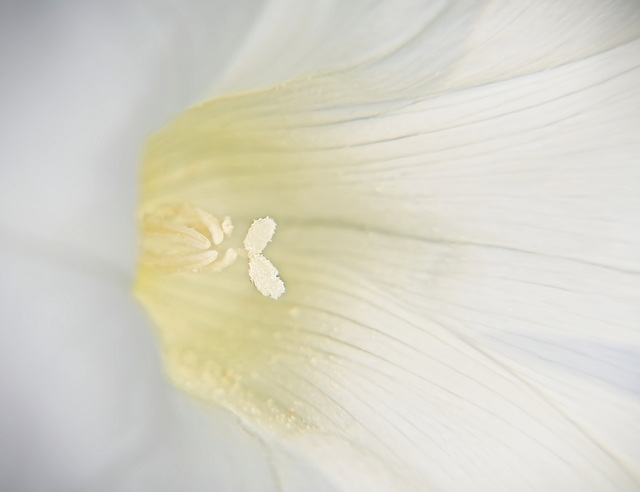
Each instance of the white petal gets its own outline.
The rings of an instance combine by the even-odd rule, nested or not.
[[[392,89],[404,90],[404,95],[419,88],[440,91],[473,86],[544,70],[599,53],[635,38],[640,30],[640,13],[633,0],[616,0],[605,2],[597,0],[542,0],[523,2],[469,0],[445,1],[400,0],[372,2],[368,0],[337,1],[333,0],[310,0],[303,3],[292,0],[270,0],[263,11],[256,27],[224,77],[216,81],[217,91],[230,93],[259,89],[295,80],[327,75],[351,73],[358,79],[358,87],[366,91],[380,86],[387,93]]]
[[[449,44],[426,44],[392,61],[315,78],[294,80],[270,90],[216,100],[192,110],[152,141],[145,170],[144,204],[189,200],[208,210],[228,212],[240,225],[266,213],[278,222],[278,240],[269,246],[269,255],[287,281],[287,295],[275,304],[254,295],[238,267],[218,276],[142,276],[137,290],[160,326],[173,379],[199,397],[228,406],[276,447],[276,461],[323,472],[331,488],[354,490],[367,478],[375,477],[367,490],[637,490],[640,399],[630,380],[638,373],[637,357],[626,357],[613,374],[604,366],[610,354],[638,353],[640,238],[639,205],[640,41],[634,39],[638,8],[629,2],[623,16],[614,7],[595,16],[581,9],[555,17],[535,4],[513,23],[530,49],[485,68],[498,46],[508,46],[505,30],[486,27],[494,22],[507,27],[514,14],[506,3],[473,13],[479,21],[449,34],[454,55],[435,59],[438,76],[424,85],[423,59],[410,57]],[[588,345],[590,365],[559,364],[544,344],[563,350]],[[285,467],[283,483],[296,483],[301,477]],[[569,40],[588,31],[598,33],[576,46]],[[193,354],[193,365],[180,363],[184,353]],[[381,78],[395,65],[397,77]]]

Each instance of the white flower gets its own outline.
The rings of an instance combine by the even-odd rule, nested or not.
[[[2,297],[9,328],[3,354],[2,384],[11,442],[23,443],[25,457],[12,452],[7,483],[36,488],[52,482],[61,488],[179,490],[221,489],[352,490],[636,490],[639,484],[639,341],[640,143],[640,8],[630,2],[302,2],[270,1],[261,9],[208,17],[198,10],[186,33],[215,21],[217,27],[191,33],[193,46],[205,46],[187,66],[176,71],[182,49],[165,51],[182,37],[159,29],[160,43],[146,41],[163,12],[140,10],[131,30],[118,30],[119,52],[111,41],[84,46],[76,41],[103,24],[95,12],[83,12],[83,31],[58,53],[75,53],[72,68],[96,82],[62,89],[51,80],[65,70],[58,59],[50,72],[13,76],[26,96],[15,99],[2,129],[18,128],[3,150],[1,222],[3,226]],[[262,296],[252,287],[243,257],[215,273],[204,268],[219,259],[209,252],[193,273],[168,273],[140,266],[135,290],[159,328],[169,377],[205,403],[202,416],[162,385],[149,336],[125,289],[132,264],[135,152],[145,134],[206,90],[223,96],[190,110],[152,137],[142,170],[142,212],[163,220],[191,221],[182,212],[165,214],[166,204],[185,204],[216,217],[230,216],[235,226],[202,246],[210,252],[224,246],[242,254],[242,237],[254,218],[273,217],[279,226],[264,254],[276,265],[288,291],[277,301]],[[27,82],[47,80],[26,104]],[[166,445],[188,425],[197,436]],[[125,139],[118,131],[129,117],[138,122]],[[226,67],[212,88],[206,82],[222,65]],[[194,90],[179,91],[179,84],[194,77]],[[220,43],[232,31],[238,37],[225,48]],[[73,111],[59,101],[77,101]]]

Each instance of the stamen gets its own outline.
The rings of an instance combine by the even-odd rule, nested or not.
[[[163,219],[147,215],[143,220],[144,231],[146,235],[165,239],[175,243],[179,243],[199,249],[205,250],[211,247],[211,242],[203,235],[194,229],[182,224],[171,223]]]
[[[212,249],[212,245],[220,245],[225,237],[225,231],[220,222],[216,217],[189,203],[163,204],[151,212],[144,215],[143,220],[145,263],[157,269],[167,272],[181,272],[185,271],[198,272],[210,265],[219,257],[220,253],[217,249]],[[232,256],[227,256],[218,262],[216,267],[211,271],[219,271],[233,262]],[[225,217],[226,223],[225,228],[229,230],[231,220]],[[205,250],[200,253],[189,251],[194,248],[198,250]]]
[[[217,245],[221,244],[224,239],[224,231],[218,219],[212,215],[205,212],[198,208],[196,208],[195,211],[201,221],[209,230],[214,244]]]
[[[223,220],[221,225],[223,231],[225,235],[229,236],[232,234],[234,227],[231,220],[229,216],[225,216]]]
[[[150,266],[166,272],[170,272],[189,271],[195,273],[202,270],[202,268],[212,263],[218,257],[219,253],[213,249],[206,251],[189,255],[147,255],[145,262]]]
[[[215,272],[219,272],[232,265],[236,261],[238,254],[236,250],[232,248],[228,248],[224,253],[223,257],[212,263],[206,268],[206,271]]]

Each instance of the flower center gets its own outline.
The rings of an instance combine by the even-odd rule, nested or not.
[[[276,227],[276,221],[269,217],[257,219],[250,226],[243,243],[244,249],[228,247],[222,253],[222,244],[227,237],[231,236],[234,228],[230,217],[226,216],[221,220],[191,203],[164,204],[149,212],[145,213],[142,220],[143,228],[143,261],[149,268],[167,273],[189,272],[194,273],[214,273],[222,271],[234,263],[239,256],[248,257],[249,267],[249,277],[255,286],[263,295],[278,299],[285,291],[284,283],[278,276],[278,271],[262,253],[274,235]]]

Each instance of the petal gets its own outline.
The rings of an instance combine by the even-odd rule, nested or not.
[[[514,22],[527,49],[520,60],[507,50],[504,62],[483,66],[507,42],[493,22],[506,26],[515,13],[507,3],[477,12],[479,21],[451,32],[446,54],[434,61],[438,76],[429,82],[409,54],[349,70],[290,81],[273,89],[218,99],[193,109],[151,140],[143,172],[143,211],[171,202],[189,202],[213,214],[232,216],[237,230],[246,230],[253,219],[268,215],[277,221],[279,230],[267,249],[288,289],[278,302],[254,292],[241,262],[216,275],[163,275],[142,267],[136,289],[159,328],[171,379],[197,397],[229,408],[271,444],[282,483],[295,490],[307,469],[322,472],[329,488],[342,490],[635,490],[638,486],[639,395],[629,381],[638,372],[637,357],[622,359],[613,374],[606,367],[607,358],[637,353],[640,281],[638,194],[640,42],[629,18],[637,20],[638,8],[630,4],[623,19],[613,7],[593,17],[582,8],[551,17],[533,6]],[[571,351],[586,344],[591,364],[559,363],[545,346]],[[567,45],[571,37],[596,28],[597,36]],[[393,62],[405,79],[386,77]],[[412,54],[436,51],[418,41]],[[492,44],[493,28],[500,39]]]
[[[448,90],[479,85],[547,69],[599,53],[638,37],[640,14],[634,0],[617,0],[606,2],[595,0],[566,0],[560,3],[550,0],[522,2],[469,0],[447,1],[398,0],[393,2],[373,2],[368,0],[336,1],[308,1],[303,4],[294,0],[270,0],[263,10],[256,26],[229,68],[215,84],[219,93],[247,91],[320,75],[352,73],[365,89],[382,84],[385,92],[396,89],[424,92],[430,89]]]

